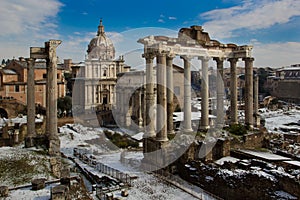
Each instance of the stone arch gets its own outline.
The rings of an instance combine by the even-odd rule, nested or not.
[[[0,108],[0,116],[1,118],[5,118],[8,119],[8,115],[7,111],[3,108]]]

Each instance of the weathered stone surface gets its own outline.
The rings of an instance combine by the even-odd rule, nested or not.
[[[113,200],[114,198],[112,193],[107,193],[106,195],[106,199],[109,200]]]
[[[45,188],[45,184],[46,180],[45,178],[40,178],[36,179],[33,179],[31,183],[32,183],[32,190],[39,190]]]
[[[0,197],[7,197],[9,194],[9,188],[6,186],[0,186]]]
[[[51,156],[59,156],[61,155],[60,150],[60,142],[59,138],[54,138],[56,139],[49,139],[49,149],[48,149],[50,157]]]
[[[25,137],[25,148],[29,148],[34,146],[35,145],[34,142],[34,138],[32,137]]]
[[[126,197],[130,194],[128,194],[128,190],[124,189],[122,189],[121,191],[121,195],[122,197]]]
[[[51,157],[50,159],[50,163],[52,172],[54,175],[55,176],[58,178],[62,177],[61,176],[61,157]]]
[[[57,185],[59,186],[52,187],[51,190],[51,200],[63,200],[67,199],[68,193],[69,190],[67,186],[61,185]]]
[[[61,177],[64,178],[69,178],[70,176],[70,168],[66,167],[62,169],[61,170]]]

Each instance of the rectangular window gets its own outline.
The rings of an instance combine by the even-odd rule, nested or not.
[[[43,77],[44,79],[47,78],[47,74],[43,74]]]
[[[176,96],[180,95],[180,87],[179,86],[175,86],[174,88],[174,92]]]
[[[15,85],[15,92],[19,92],[20,90],[19,85]]]

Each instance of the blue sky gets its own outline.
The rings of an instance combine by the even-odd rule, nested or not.
[[[300,63],[300,0],[191,0],[179,1],[163,0],[141,1],[133,0],[129,1],[87,0],[1,0],[0,5],[0,58],[29,57],[29,46],[43,46],[44,42],[50,39],[59,39],[64,42],[58,48],[58,55],[61,59],[70,58],[77,62],[84,60],[88,43],[96,34],[100,18],[103,18],[106,33],[113,39],[117,51],[122,52],[142,47],[136,43],[137,37],[148,36],[152,30],[156,34],[165,33],[176,34],[180,28],[195,25],[200,25],[209,33],[211,38],[218,40],[223,43],[250,44],[254,46],[253,52],[256,67],[277,67]],[[125,44],[133,46],[121,50]]]

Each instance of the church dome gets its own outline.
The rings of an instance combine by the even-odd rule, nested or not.
[[[111,40],[106,35],[104,31],[104,27],[102,23],[102,19],[101,18],[99,27],[98,28],[97,36],[91,40],[88,46],[88,50],[87,51],[88,55],[88,59],[94,59],[107,60],[111,60],[115,58],[115,49],[113,44]]]

